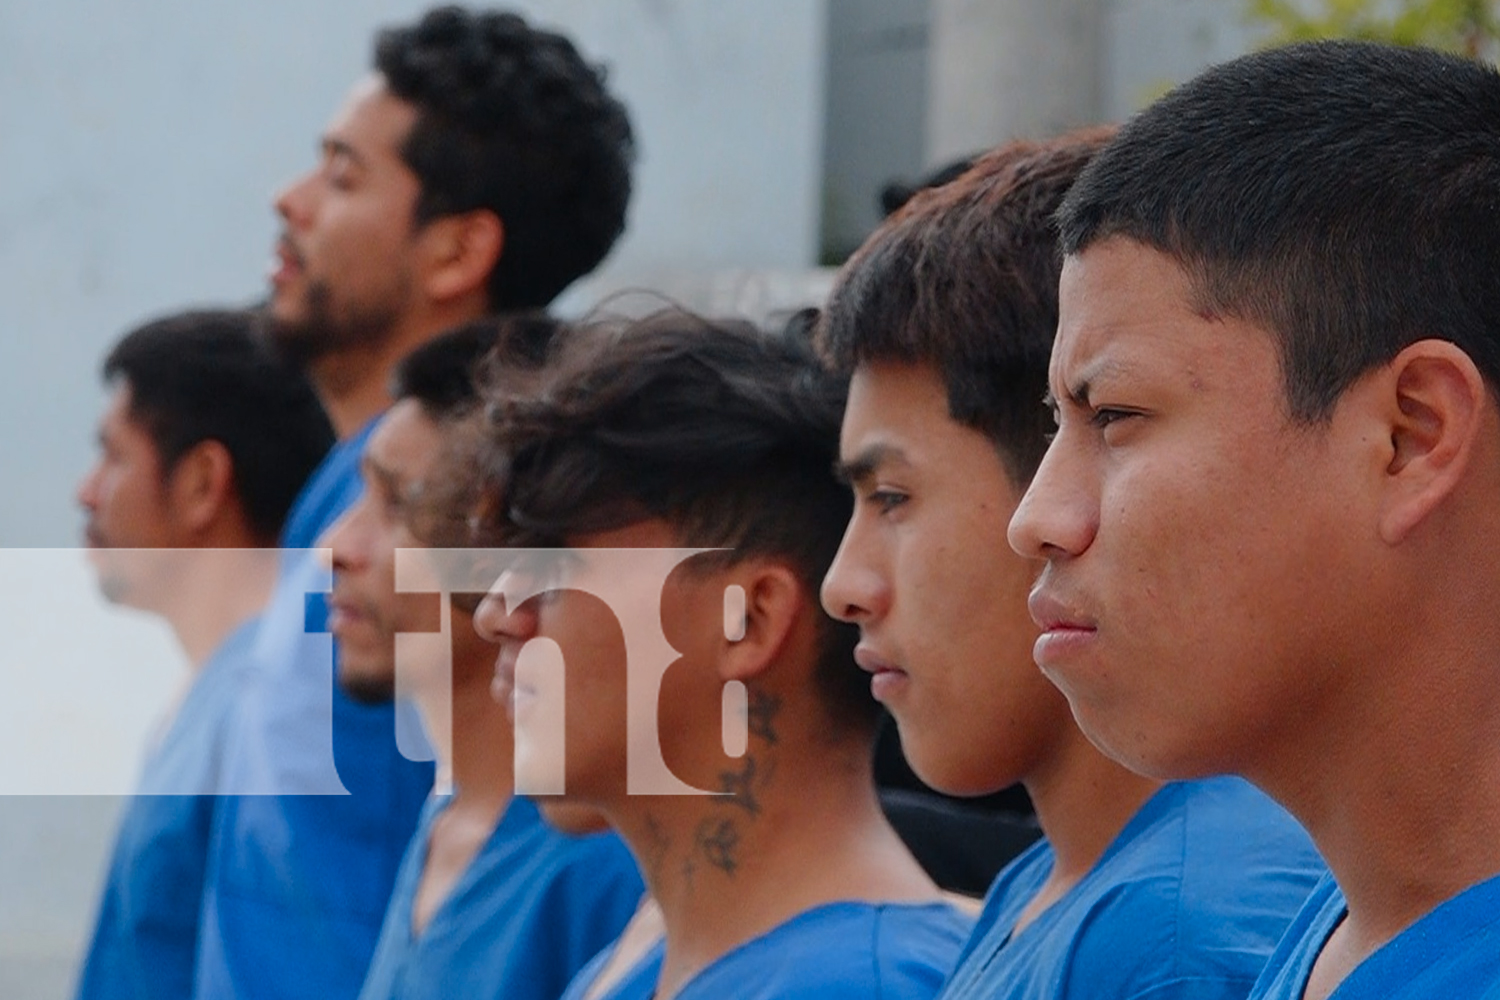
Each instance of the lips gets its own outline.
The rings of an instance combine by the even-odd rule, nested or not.
[[[371,611],[366,605],[335,594],[329,597],[327,604],[328,609],[327,630],[337,637],[341,633],[347,632],[358,625],[372,622],[374,617]]]
[[[898,698],[911,681],[906,671],[862,641],[855,649],[854,658],[857,665],[863,670],[871,674],[871,693],[876,700],[886,703]]]
[[[302,254],[287,235],[283,234],[277,242],[273,259],[272,283],[278,285],[285,284],[299,275],[305,266],[305,260]]]
[[[1041,632],[1034,645],[1034,658],[1041,667],[1047,668],[1083,651],[1097,635],[1097,624],[1093,618],[1039,586],[1028,597],[1028,611]]]
[[[516,670],[523,642],[507,642],[502,645],[496,659],[494,676],[490,688],[492,697],[506,707],[514,722],[518,710],[536,698],[538,692],[531,686],[517,684]]]

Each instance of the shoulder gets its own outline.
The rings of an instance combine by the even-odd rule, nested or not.
[[[351,438],[336,443],[306,481],[288,514],[281,543],[285,549],[313,548],[319,534],[336,520],[338,516],[354,502],[361,486],[359,467],[364,448],[376,422],[372,421]]]
[[[507,811],[486,849],[488,853],[508,856],[508,864],[521,866],[529,870],[531,876],[543,875],[566,882],[594,883],[602,886],[623,878],[630,882],[637,898],[643,888],[633,856],[618,835],[612,831],[578,835],[560,832],[548,824],[529,800],[516,799]]]
[[[560,833],[542,821],[533,804],[518,799],[510,808],[472,865],[474,905],[494,910],[517,927],[524,923],[544,928],[559,940],[587,939],[591,953],[619,932],[636,908],[645,887],[628,849],[613,832],[578,836]]]
[[[1082,887],[1091,898],[1076,923],[1075,975],[1103,982],[1132,982],[1139,988],[1129,996],[1244,996],[1325,869],[1307,837],[1292,818],[1258,791],[1236,778],[1168,785],[1146,807]],[[1225,984],[1222,994],[1213,992],[1213,983]]]

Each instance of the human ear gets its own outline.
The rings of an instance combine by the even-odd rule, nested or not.
[[[428,296],[436,301],[447,301],[485,289],[490,275],[500,258],[504,243],[504,227],[499,217],[489,210],[476,210],[435,219],[428,223],[422,237],[425,246],[423,286]]]
[[[1384,389],[1391,454],[1386,470],[1379,525],[1382,540],[1391,545],[1400,543],[1438,507],[1464,481],[1489,396],[1483,378],[1467,353],[1448,341],[1422,340],[1407,347],[1385,368]]]
[[[200,533],[212,526],[234,494],[234,478],[233,461],[226,447],[218,440],[204,440],[195,445],[178,458],[169,474],[169,490],[174,509],[182,525],[193,533]]]
[[[739,587],[743,595],[732,602],[743,606],[742,626],[737,629],[728,629],[731,623],[725,620],[726,632],[720,643],[720,674],[723,680],[747,681],[763,673],[776,662],[792,639],[796,626],[816,605],[795,572],[782,563],[755,561],[739,567],[730,576],[725,588]]]

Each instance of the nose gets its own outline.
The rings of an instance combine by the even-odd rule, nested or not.
[[[537,633],[535,601],[518,602],[505,597],[511,574],[507,572],[502,574],[480,603],[473,616],[474,627],[477,634],[487,642],[498,643],[508,640],[526,641]]]
[[[826,612],[835,619],[856,624],[863,624],[883,616],[889,608],[891,593],[887,577],[870,557],[873,542],[863,530],[857,512],[847,528],[839,549],[824,578],[820,592],[821,602]]]
[[[353,505],[318,537],[315,546],[330,550],[334,572],[351,572],[359,569],[366,563],[363,527],[368,517],[370,500],[367,495],[362,495]]]
[[[1083,554],[1097,535],[1099,520],[1098,484],[1085,456],[1078,453],[1060,431],[1049,448],[1013,515],[1008,527],[1007,538],[1014,551],[1028,559],[1054,561]]]
[[[305,225],[312,214],[313,202],[313,187],[316,174],[310,171],[292,181],[275,195],[273,202],[275,212],[293,228],[298,228]]]
[[[98,509],[99,502],[101,467],[97,462],[80,480],[75,491],[75,499],[80,507],[91,513]]]

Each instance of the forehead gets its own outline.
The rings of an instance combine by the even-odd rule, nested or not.
[[[841,434],[841,462],[862,464],[896,462],[917,465],[948,462],[963,454],[965,462],[981,461],[1001,468],[1000,456],[995,444],[983,433],[951,417],[946,383],[936,368],[927,363],[880,361],[859,364],[851,379]]]
[[[1195,390],[1206,387],[1215,376],[1251,378],[1252,371],[1244,367],[1248,357],[1255,356],[1257,371],[1268,361],[1278,371],[1273,338],[1267,331],[1239,318],[1207,314],[1200,306],[1189,273],[1170,256],[1125,237],[1111,237],[1065,259],[1060,280],[1059,328],[1053,351],[1050,374],[1053,394],[1060,398],[1087,398],[1092,387],[1173,372]]]
[[[929,364],[891,361],[862,362],[852,374],[842,429],[845,444],[853,444],[866,437],[897,437],[907,440],[910,446],[918,448],[934,434],[940,435],[947,429],[958,431],[964,428],[949,416],[946,386],[937,371]]]
[[[129,445],[134,444],[147,448],[154,454],[157,448],[148,428],[133,412],[133,396],[129,382],[122,380],[113,389],[100,420],[100,433],[111,439],[112,443]]]
[[[415,400],[405,399],[396,403],[381,419],[366,445],[366,455],[370,463],[405,480],[417,480],[426,476],[435,463],[444,439],[442,427],[427,415]]]
[[[383,76],[371,73],[356,83],[330,121],[325,134],[327,140],[346,144],[364,158],[399,157],[399,149],[417,120],[418,112],[416,106],[394,95],[389,89]]]

